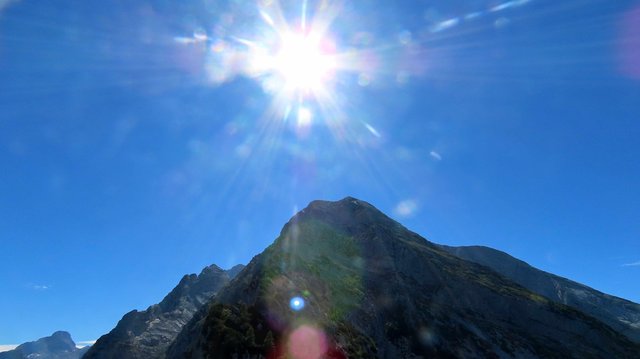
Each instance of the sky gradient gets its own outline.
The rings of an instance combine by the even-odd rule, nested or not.
[[[19,344],[66,329],[76,341],[94,340],[109,331],[126,312],[159,302],[184,275],[214,263],[226,268],[249,261],[271,243],[290,216],[314,199],[337,200],[349,195],[365,200],[433,242],[450,245],[485,245],[504,251],[536,267],[585,284],[604,292],[640,303],[640,33],[640,2],[631,0],[399,1],[362,2],[280,1],[280,13],[273,1],[74,1],[0,0],[0,335],[0,344]],[[326,83],[305,96],[282,90],[282,71],[278,66],[255,69],[256,50],[270,51],[281,27],[276,14],[292,29],[326,26],[324,48],[341,59]]]

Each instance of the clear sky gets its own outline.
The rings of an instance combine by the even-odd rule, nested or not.
[[[452,245],[484,245],[503,250],[539,268],[640,303],[640,1],[585,0],[349,1],[204,1],[0,0],[0,344],[17,344],[67,329],[76,341],[93,340],[112,329],[124,313],[156,303],[185,275],[213,263],[226,267],[247,262],[272,242],[291,215],[314,199],[336,200],[349,195],[368,201],[431,241]]]

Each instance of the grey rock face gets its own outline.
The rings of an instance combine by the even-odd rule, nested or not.
[[[47,337],[45,337],[33,342],[27,342],[10,351],[0,353],[0,359],[79,359],[86,352],[88,348],[78,349],[68,332],[58,331]]]
[[[180,282],[159,304],[152,305],[145,311],[133,311],[126,314],[112,331],[98,339],[84,357],[86,359],[102,359],[106,358],[121,359],[138,359],[162,358],[166,349],[197,310],[211,298],[216,292],[230,281],[245,266],[239,265],[227,271],[213,265],[203,269],[199,275],[193,274],[184,276]]]
[[[520,285],[555,302],[565,304],[578,309],[600,320],[636,342],[640,343],[640,305],[614,296],[608,295],[586,286],[567,279],[537,269],[524,262],[505,253],[491,248],[479,246],[468,246],[460,247],[440,246],[446,251],[463,259],[486,266]]]
[[[527,289],[486,267],[454,256],[384,215],[368,203],[349,197],[337,202],[315,201],[289,221],[273,244],[253,259],[231,284],[220,291],[209,304],[197,312],[168,349],[166,358],[280,358],[301,348],[312,357],[357,358],[638,358],[640,346],[596,319],[573,308],[552,301]],[[291,305],[293,298],[306,304],[301,309]]]

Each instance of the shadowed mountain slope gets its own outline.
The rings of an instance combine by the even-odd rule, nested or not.
[[[253,259],[237,278],[215,296],[209,304],[197,312],[168,349],[166,358],[279,358],[288,356],[298,358],[417,358],[498,358],[507,357],[530,358],[638,358],[640,346],[595,318],[568,306],[554,302],[525,288],[484,266],[458,258],[405,228],[365,202],[349,197],[337,202],[315,201],[292,218],[272,245]]]
[[[132,311],[126,314],[112,331],[98,339],[84,357],[86,359],[101,359],[110,358],[117,359],[137,359],[158,358],[163,356],[166,349],[183,327],[200,307],[209,301],[213,295],[230,281],[245,266],[239,265],[227,271],[221,269],[215,265],[208,266],[199,274],[185,275],[176,287],[158,304],[153,305],[144,311]]]
[[[524,287],[553,301],[574,307],[602,321],[636,342],[640,342],[640,305],[623,299],[608,295],[581,284],[537,269],[524,262],[505,253],[491,248],[480,246],[466,246],[460,247],[440,246],[445,250],[463,259],[486,266]]]

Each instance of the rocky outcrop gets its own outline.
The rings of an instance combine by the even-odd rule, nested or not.
[[[480,246],[466,246],[460,247],[440,246],[445,250],[463,259],[486,266],[520,285],[555,302],[565,304],[580,310],[600,320],[636,342],[640,343],[640,305],[620,298],[609,295],[573,281],[540,270],[503,252],[491,248]]]
[[[234,281],[220,291],[208,305],[202,307],[182,330],[167,352],[167,358],[278,358],[284,356],[318,358],[415,358],[419,357],[440,358],[540,358],[634,358],[640,351],[640,346],[599,320],[572,307],[555,302],[531,291],[489,268],[457,257],[405,228],[365,202],[349,197],[337,202],[315,201],[289,221],[273,244],[253,259]]]
[[[214,265],[207,267],[199,274],[185,275],[176,287],[158,304],[153,305],[144,311],[132,311],[126,314],[111,332],[101,337],[83,357],[87,359],[103,359],[107,358],[122,359],[140,359],[161,358],[169,344],[173,341],[182,328],[202,305],[208,302],[214,294],[228,283],[244,266],[240,265],[226,271]]]
[[[50,336],[42,338],[36,341],[25,343],[10,351],[0,353],[0,359],[80,359],[89,348],[77,348],[69,333],[64,331],[57,331]]]

